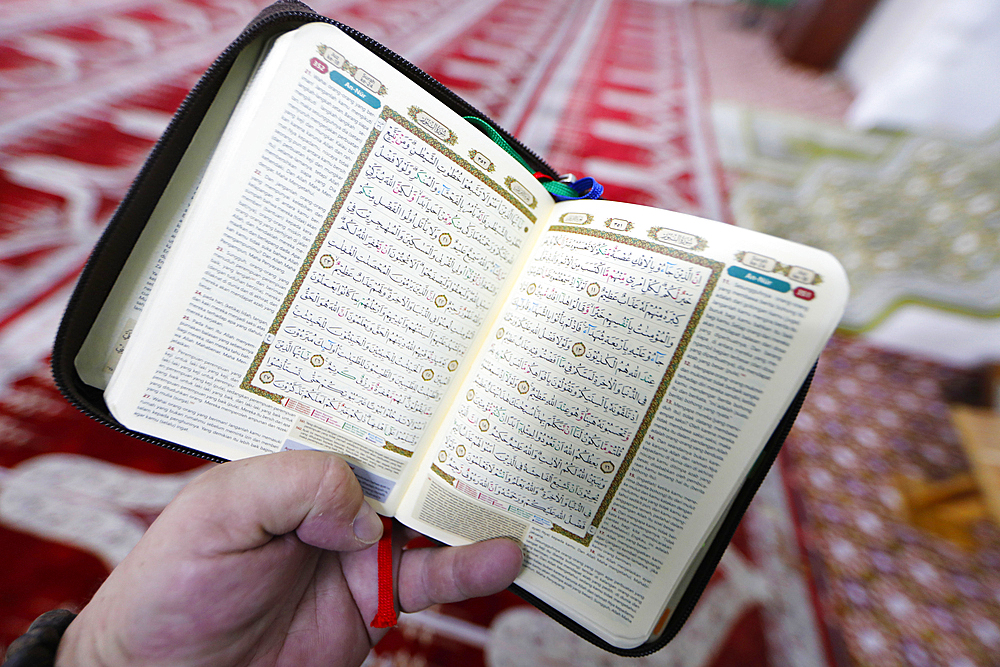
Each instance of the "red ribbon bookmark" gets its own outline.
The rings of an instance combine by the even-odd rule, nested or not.
[[[374,628],[389,628],[397,625],[397,617],[394,604],[393,583],[392,538],[392,518],[381,517],[383,525],[383,534],[378,543],[377,552],[377,569],[378,605],[376,615],[369,625]]]

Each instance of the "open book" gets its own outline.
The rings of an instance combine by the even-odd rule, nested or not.
[[[373,507],[449,545],[506,535],[522,543],[526,558],[519,588],[617,650],[645,645],[662,633],[735,497],[805,381],[846,304],[844,270],[825,252],[731,226],[636,205],[590,200],[555,202],[529,169],[423,88],[331,24],[310,23],[275,38],[248,45],[239,56],[158,203],[76,358],[76,371],[87,384],[100,388],[114,419],[129,429],[220,460],[304,447],[337,452],[352,465]]]

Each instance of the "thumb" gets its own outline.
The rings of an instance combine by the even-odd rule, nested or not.
[[[205,552],[218,553],[250,550],[265,544],[274,537],[294,532],[305,543],[328,550],[352,551],[368,547],[382,536],[382,524],[377,514],[364,499],[360,486],[351,469],[343,459],[333,454],[313,451],[290,451],[252,457],[219,465],[190,483],[165,510],[157,522],[182,522],[190,543]]]

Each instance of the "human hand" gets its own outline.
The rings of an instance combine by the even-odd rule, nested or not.
[[[57,666],[89,665],[258,666],[359,665],[386,631],[368,627],[377,609],[376,543],[383,532],[381,521],[365,501],[356,478],[343,460],[329,453],[297,451],[256,457],[219,465],[193,481],[166,507],[135,548],[113,572],[67,630],[58,649]],[[510,584],[521,568],[521,553],[517,543],[502,538],[465,546],[401,550],[405,530],[397,524],[394,535],[394,581],[398,609],[411,612],[436,604],[496,593]]]

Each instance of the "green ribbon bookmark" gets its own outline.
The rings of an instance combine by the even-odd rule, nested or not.
[[[523,166],[530,171],[535,172],[532,168],[520,154],[510,146],[508,142],[487,122],[480,118],[466,115],[465,119],[481,130]],[[553,180],[540,181],[545,189],[558,199],[598,198],[600,191],[596,196],[588,197],[588,193],[581,193],[565,182]],[[595,182],[593,187],[604,189]]]

